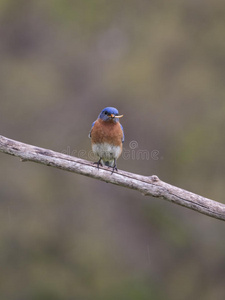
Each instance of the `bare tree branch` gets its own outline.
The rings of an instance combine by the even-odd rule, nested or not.
[[[119,170],[111,175],[112,171],[106,167],[98,169],[93,163],[88,161],[53,151],[12,140],[2,136],[0,136],[0,151],[15,156],[20,157],[22,161],[31,161],[68,171],[87,176],[110,183],[136,190],[147,196],[160,197],[166,200],[188,208],[220,220],[225,220],[225,205],[201,196],[163,182],[156,175],[148,176],[143,176]]]

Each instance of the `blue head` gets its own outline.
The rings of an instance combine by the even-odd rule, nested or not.
[[[109,121],[118,122],[119,120],[119,118],[123,117],[123,115],[119,115],[119,113],[117,109],[113,107],[107,107],[103,109],[99,115],[98,118],[102,119],[104,121]]]

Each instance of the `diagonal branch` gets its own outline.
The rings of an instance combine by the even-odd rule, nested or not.
[[[22,161],[31,161],[68,171],[87,176],[110,183],[136,190],[147,196],[160,197],[166,200],[188,208],[220,220],[225,220],[225,204],[220,203],[201,196],[163,182],[156,175],[148,176],[143,176],[119,170],[118,172],[111,174],[111,170],[106,167],[98,169],[93,163],[88,161],[53,151],[12,140],[2,136],[0,136],[0,151],[15,156],[20,157]]]

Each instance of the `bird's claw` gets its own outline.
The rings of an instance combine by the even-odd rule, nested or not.
[[[114,158],[114,166],[112,167],[112,171],[111,175],[115,172],[113,171],[118,171],[116,163],[116,160]]]
[[[115,172],[113,171],[118,171],[116,163],[116,160],[114,160],[114,165],[112,168],[111,166],[112,170],[111,175]],[[101,161],[101,157],[98,161],[93,163],[94,164],[96,164],[98,169],[99,169],[99,166],[102,166],[103,168],[103,165]]]
[[[94,162],[94,164],[98,164],[97,165],[98,170],[100,165],[102,166],[101,159],[101,157],[98,162]]]

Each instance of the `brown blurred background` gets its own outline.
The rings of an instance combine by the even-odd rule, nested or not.
[[[0,134],[24,142],[89,159],[90,141],[87,136],[92,123],[105,106],[115,106],[124,117],[122,121],[125,132],[125,149],[129,155],[119,158],[118,168],[145,175],[157,174],[162,180],[224,203],[225,149],[225,83],[225,3],[221,0],[192,1],[188,0],[125,0],[121,1],[97,0],[39,0],[0,0]],[[147,198],[136,192],[85,177],[32,163],[21,163],[18,159],[0,153],[1,172],[0,177],[0,298],[10,300],[73,300],[100,299],[104,300],[191,299],[225,299],[225,246],[224,223],[159,199]],[[148,156],[141,157],[137,154],[146,152]]]

